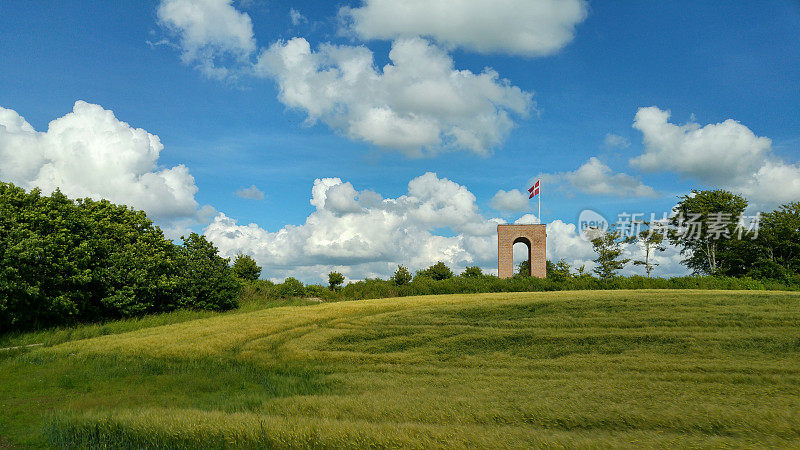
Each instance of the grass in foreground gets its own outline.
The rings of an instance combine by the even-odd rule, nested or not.
[[[0,441],[29,445],[141,447],[362,446],[459,447],[602,446],[800,446],[800,294],[781,292],[683,291],[584,291],[433,296],[335,303],[298,308],[280,308],[225,315],[65,343],[53,347],[30,350],[6,359],[0,364]]]

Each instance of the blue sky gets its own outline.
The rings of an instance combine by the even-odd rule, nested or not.
[[[757,210],[800,198],[800,38],[800,4],[792,1],[714,2],[555,2],[552,8],[579,7],[579,18],[564,19],[568,33],[555,48],[520,50],[497,36],[512,35],[518,25],[498,26],[477,38],[463,31],[442,39],[449,25],[443,21],[426,29],[396,27],[397,36],[374,38],[343,18],[347,9],[364,12],[360,26],[380,19],[382,1],[324,2],[173,0],[186,8],[218,7],[238,18],[249,17],[251,40],[187,41],[191,26],[206,26],[221,33],[218,23],[189,24],[164,12],[166,1],[72,2],[10,0],[0,4],[0,107],[13,111],[39,133],[47,132],[49,123],[70,113],[78,99],[112,112],[117,119],[158,137],[163,146],[151,172],[184,164],[193,178],[195,206],[178,205],[175,214],[100,185],[82,186],[79,177],[21,176],[21,161],[8,155],[27,151],[0,133],[0,175],[24,187],[49,187],[68,182],[76,194],[104,196],[152,211],[165,228],[204,230],[225,253],[250,252],[265,265],[265,276],[277,278],[296,272],[311,282],[333,267],[345,271],[350,278],[388,274],[397,263],[421,266],[442,258],[458,268],[473,263],[492,269],[491,238],[486,232],[467,231],[462,220],[443,213],[450,206],[462,216],[474,215],[474,224],[494,218],[512,222],[536,209],[495,210],[492,199],[499,190],[526,189],[530,179],[543,174],[542,216],[546,223],[574,224],[581,209],[592,208],[614,219],[619,212],[668,212],[676,198],[694,188],[725,187],[747,195]],[[507,112],[513,127],[504,132],[496,117],[487,127],[501,137],[476,151],[443,138],[444,145],[423,147],[424,157],[414,157],[415,150],[367,141],[352,132],[353,115],[330,110],[309,122],[311,103],[299,107],[281,99],[281,76],[295,76],[273,65],[265,73],[253,73],[262,51],[295,38],[303,38],[315,54],[326,44],[370,49],[377,74],[391,61],[388,52],[400,39],[418,39],[452,61],[453,69],[479,74],[487,67],[497,72],[496,86],[512,87],[529,96],[527,116],[499,103],[482,112]],[[358,192],[370,189],[388,200],[410,195],[408,182],[428,172],[436,173],[431,199],[446,177],[475,196],[465,204],[448,205],[446,200],[432,202],[437,218],[398,223],[423,234],[409,242],[426,242],[433,237],[460,238],[461,244],[421,253],[401,249],[396,258],[377,248],[382,244],[355,231],[364,224],[346,214],[372,209],[368,203],[331,212],[335,225],[319,225],[330,234],[320,241],[311,228],[285,245],[273,234],[289,225],[302,226],[320,208],[308,202],[316,179],[338,178]],[[576,250],[569,235],[556,250],[560,231],[553,228],[551,256],[577,261],[589,259],[585,248]],[[356,84],[335,99],[354,110],[373,95]],[[265,195],[263,199],[240,198],[235,191],[254,185]],[[208,60],[227,75],[212,76],[197,67]],[[237,224],[207,228],[220,212]],[[307,259],[279,261],[290,250],[309,254]],[[641,116],[640,128],[633,127],[639,109],[658,107]],[[249,235],[239,228],[253,222],[261,231]],[[492,50],[476,50],[483,42],[499,44]],[[463,245],[467,238],[484,239],[483,244]],[[192,44],[200,51],[193,57],[185,57]],[[674,259],[663,264],[679,272]],[[401,111],[417,118],[413,106]],[[389,106],[399,113],[401,99]],[[672,112],[664,121],[656,112]],[[644,153],[653,157],[632,163]],[[387,83],[381,89],[404,87]],[[584,172],[575,172],[595,158]]]

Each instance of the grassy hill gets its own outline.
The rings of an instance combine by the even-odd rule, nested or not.
[[[105,336],[75,340],[59,335],[61,344],[0,352],[0,445],[163,447],[340,446],[384,447],[677,446],[800,446],[800,292],[670,291],[597,291],[426,296],[285,307],[216,315],[127,331],[125,325]]]

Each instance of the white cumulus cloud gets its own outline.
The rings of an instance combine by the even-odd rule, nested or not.
[[[539,218],[533,214],[525,214],[522,216],[513,223],[516,224],[524,224],[522,225],[531,224],[540,224],[541,222]]]
[[[242,75],[271,78],[278,84],[278,100],[288,107],[305,113],[309,124],[321,121],[333,130],[354,140],[413,156],[431,155],[443,150],[463,150],[485,155],[503,142],[519,118],[525,118],[535,106],[531,94],[512,84],[489,67],[479,73],[455,68],[454,61],[445,50],[413,33],[396,37],[389,54],[390,63],[377,68],[372,52],[364,46],[322,44],[315,52],[308,41],[301,37],[275,42],[259,53],[250,15],[236,9],[232,0],[161,0],[157,10],[159,23],[173,34],[174,39],[158,41],[180,48],[183,62],[193,65],[209,77],[234,80]],[[514,38],[501,38],[527,53],[550,53],[572,38],[571,17],[586,14],[583,0],[547,0],[536,2],[514,0],[495,7],[472,7],[467,16],[484,17],[484,9],[502,13],[481,32],[488,36],[506,36],[513,17],[515,26],[526,27],[514,31]],[[290,18],[295,26],[307,20],[295,9],[290,9]],[[470,19],[458,26],[475,31]],[[414,10],[421,5],[408,3]]]
[[[362,6],[355,8],[344,7],[339,11],[348,29],[363,39],[394,39],[421,36],[431,37],[441,44],[468,49],[482,53],[500,53],[529,56],[540,56],[556,53],[573,39],[576,26],[586,18],[588,8],[584,0],[497,0],[493,1],[451,0],[430,1],[426,0],[364,0]]]
[[[582,265],[590,268],[595,264],[591,261],[597,256],[593,253],[592,244],[582,239],[578,232],[575,224],[567,223],[557,219],[546,226],[546,235],[547,258],[554,262],[563,259],[576,268],[576,269]]]
[[[197,191],[194,180],[187,167],[183,165],[167,168],[158,167],[158,157],[164,147],[157,136],[118,120],[112,111],[81,101],[76,101],[72,112],[51,121],[46,132],[38,132],[14,110],[0,107],[0,179],[28,189],[37,187],[47,194],[58,188],[66,195],[73,198],[91,197],[128,205],[145,211],[163,225],[192,222],[211,212],[210,206],[200,210],[194,196]]]
[[[542,182],[559,186],[563,189],[573,188],[583,193],[595,195],[608,195],[620,197],[654,197],[658,195],[653,188],[644,184],[636,177],[623,173],[615,173],[596,157],[592,157],[576,170],[551,174],[540,175]]]
[[[254,185],[249,186],[251,187],[242,188],[236,191],[236,195],[241,198],[255,200],[262,200],[264,197],[264,192]]]
[[[256,68],[257,74],[272,77],[279,86],[279,100],[287,106],[305,112],[310,123],[320,120],[333,129],[353,139],[417,156],[447,148],[463,149],[483,155],[502,142],[514,125],[513,115],[525,117],[533,106],[532,94],[521,90],[489,69],[477,74],[467,70],[457,70],[451,57],[441,49],[420,38],[401,39],[393,43],[389,56],[391,63],[376,69],[372,52],[364,46],[336,46],[325,43],[315,52],[304,38],[295,38],[288,41],[275,43],[260,55]]]
[[[227,66],[234,64],[246,64],[249,58],[256,51],[256,46],[251,19],[248,14],[237,10],[232,4],[232,0],[162,0],[157,9],[158,22],[177,35],[182,59],[186,64],[193,64],[207,76],[222,79],[232,74]]]
[[[517,189],[514,189],[507,191],[500,189],[493,197],[490,201],[490,206],[496,210],[514,212],[529,210],[529,193],[523,193]]]
[[[777,160],[766,160],[758,170],[743,183],[728,186],[729,190],[742,193],[748,200],[752,202],[754,207],[763,209],[776,207],[781,204],[800,200],[800,164],[787,164]]]
[[[597,256],[593,250],[591,243],[581,238],[575,224],[555,220],[547,225],[547,257],[555,263],[562,258],[572,266],[574,273],[579,267],[584,266],[584,270],[589,274],[595,266],[594,260]],[[689,271],[681,263],[683,256],[678,248],[665,242],[666,251],[656,252],[651,250],[650,263],[655,265],[651,276],[665,277],[682,276],[688,275]],[[623,251],[621,258],[633,260],[644,260],[644,246],[637,243],[627,243],[620,245]],[[623,267],[619,274],[626,275],[645,275],[645,269],[630,262]]]
[[[760,167],[771,146],[771,139],[756,136],[749,128],[732,119],[720,123],[703,126],[693,122],[682,125],[676,125],[668,122],[671,112],[662,110],[657,107],[647,107],[638,109],[632,126],[642,132],[645,145],[645,153],[630,160],[632,165],[648,171],[672,170],[680,174],[711,182],[726,182],[748,176]]]
[[[800,198],[800,165],[783,162],[772,153],[772,144],[769,138],[756,136],[748,127],[732,119],[728,119],[720,123],[702,126],[692,121],[684,125],[677,125],[669,122],[670,112],[654,106],[640,108],[635,117],[633,127],[641,131],[645,145],[644,153],[632,159],[630,164],[649,171],[660,171],[667,170],[742,194],[757,207],[769,208]]]
[[[432,173],[427,173],[410,181],[407,194],[396,198],[385,198],[370,190],[357,190],[349,183],[337,178],[315,179],[310,202],[315,208],[302,225],[288,225],[273,233],[254,224],[242,225],[220,212],[204,232],[228,257],[240,251],[252,255],[264,268],[268,276],[281,279],[287,276],[295,276],[314,281],[323,280],[334,266],[353,279],[375,276],[388,277],[400,263],[415,269],[426,267],[440,260],[457,269],[476,264],[491,268],[496,257],[495,229],[501,219],[486,219],[479,212],[473,194],[463,186]],[[433,230],[448,226],[458,234],[451,236],[436,235]]]

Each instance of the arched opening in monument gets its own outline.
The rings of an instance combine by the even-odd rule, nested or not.
[[[501,279],[513,276],[515,272],[514,265],[527,260],[531,269],[529,275],[542,278],[546,277],[545,249],[546,245],[546,229],[544,225],[501,224],[497,226],[498,236],[498,275]]]
[[[524,237],[518,237],[513,242],[513,274],[517,273],[521,263],[527,262],[527,271],[526,276],[531,276],[531,253],[532,245],[530,240]]]

